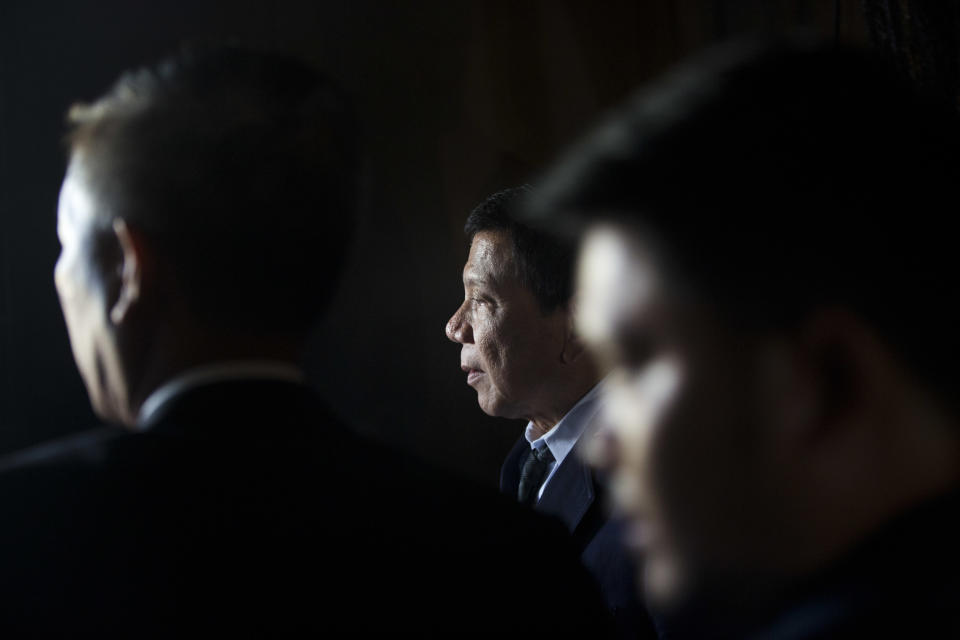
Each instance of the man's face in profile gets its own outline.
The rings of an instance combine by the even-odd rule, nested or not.
[[[763,418],[753,399],[764,393],[758,386],[756,350],[726,330],[690,295],[681,294],[637,234],[618,228],[600,226],[588,233],[581,250],[577,287],[578,300],[577,327],[594,354],[612,369],[606,385],[608,426],[593,443],[592,461],[612,471],[614,500],[630,522],[628,542],[642,553],[645,566],[642,582],[653,604],[668,608],[709,585],[713,577],[755,566],[751,557],[763,536],[763,511],[768,508],[765,487],[758,485],[766,445],[755,427]]]
[[[106,232],[97,225],[97,213],[100,206],[81,157],[75,155],[71,161],[61,189],[58,208],[57,232],[61,247],[54,274],[55,283],[66,324],[74,357],[96,413],[104,419],[115,419],[116,413],[111,385],[117,374],[112,335],[110,328],[108,297],[110,293],[103,271],[103,265],[97,262],[98,258],[106,258],[102,249]]]
[[[492,416],[529,419],[536,417],[549,397],[553,369],[559,364],[562,352],[567,314],[559,310],[547,315],[542,313],[535,297],[519,280],[513,254],[511,236],[505,231],[483,231],[475,234],[463,273],[465,300],[446,324],[446,334],[449,339],[462,345],[460,366],[467,375],[467,383],[477,391],[479,405],[484,412]]]

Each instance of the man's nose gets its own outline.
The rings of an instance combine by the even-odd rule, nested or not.
[[[468,322],[466,321],[463,306],[461,306],[448,321],[446,325],[445,332],[448,339],[459,344],[463,344],[472,341],[472,331]]]
[[[58,294],[62,294],[66,280],[64,259],[63,260],[62,250],[54,266],[53,277],[54,286]]]

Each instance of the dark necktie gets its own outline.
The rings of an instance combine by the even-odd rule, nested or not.
[[[540,448],[533,448],[522,466],[518,491],[518,499],[520,503],[531,505],[536,503],[537,493],[546,476],[550,464],[555,460],[548,447],[544,446]]]

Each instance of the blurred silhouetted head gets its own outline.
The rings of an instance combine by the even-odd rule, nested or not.
[[[104,225],[117,215],[155,239],[180,275],[180,283],[199,317],[213,324],[262,330],[299,331],[311,325],[336,281],[352,227],[356,181],[352,123],[341,94],[321,75],[297,59],[234,48],[186,50],[153,66],[124,74],[109,92],[93,103],[71,108],[71,157],[83,159],[93,190],[108,206],[98,212]]]
[[[540,187],[533,218],[551,215],[551,225],[579,225],[592,220],[614,220],[643,227],[645,234],[658,238],[678,269],[735,322],[756,326],[790,323],[817,306],[842,303],[865,316],[924,373],[950,390],[958,379],[950,345],[956,346],[957,307],[952,302],[955,240],[941,229],[955,191],[960,159],[956,122],[951,113],[922,101],[883,63],[857,51],[783,46],[759,50],[753,45],[721,50],[684,68],[638,96],[561,162]]]
[[[601,360],[612,368],[608,397],[611,430],[595,451],[599,463],[614,469],[615,495],[632,522],[631,540],[646,554],[645,582],[654,601],[673,607],[692,593],[710,593],[715,599],[754,605],[825,566],[903,507],[953,485],[958,467],[955,397],[958,345],[954,238],[947,230],[960,167],[960,140],[953,115],[916,97],[887,67],[863,53],[798,43],[768,47],[741,45],[719,49],[673,72],[626,104],[548,172],[524,210],[524,222],[582,236],[577,285],[578,329]]]
[[[140,371],[168,358],[167,369],[185,366],[188,359],[267,356],[270,341],[290,348],[305,338],[335,287],[353,228],[356,166],[352,118],[342,95],[329,81],[301,61],[285,56],[227,47],[186,49],[154,66],[126,73],[103,98],[70,109],[70,161],[60,198],[59,231],[63,248],[57,269],[57,282],[77,362],[99,414],[114,418],[129,411],[125,406],[150,389],[118,390],[116,380],[144,375]],[[151,344],[159,345],[161,330],[171,333],[165,353],[147,354]]]

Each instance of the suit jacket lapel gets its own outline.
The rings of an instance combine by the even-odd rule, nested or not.
[[[500,481],[500,491],[516,500],[519,485],[520,473],[525,457],[530,449],[530,445],[525,437],[521,436],[512,449],[506,458],[501,468]]]
[[[535,507],[536,511],[557,517],[563,522],[569,531],[573,533],[596,498],[592,474],[574,450],[565,458],[545,489],[543,495]],[[508,455],[501,469],[500,480],[500,491],[516,500],[521,468],[531,445],[522,435]]]
[[[539,512],[558,517],[566,526],[570,532],[574,532],[595,499],[595,493],[591,471],[580,459],[574,450],[563,461],[549,482],[535,508]]]

